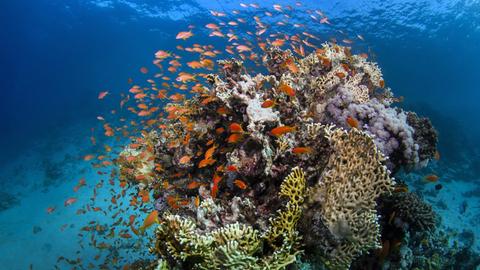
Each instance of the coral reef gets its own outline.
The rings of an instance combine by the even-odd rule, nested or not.
[[[196,226],[203,218],[195,220],[187,217],[165,213],[160,224],[156,230],[157,240],[152,252],[156,253],[163,259],[157,263],[160,269],[169,269],[169,267],[179,267],[183,269],[282,269],[286,266],[296,261],[296,256],[300,251],[297,246],[299,237],[295,227],[301,213],[300,207],[304,199],[306,183],[303,171],[297,167],[286,177],[281,186],[280,195],[286,197],[288,201],[284,209],[278,211],[277,216],[270,220],[270,227],[263,233],[255,229],[250,225],[237,222],[223,225],[215,230],[207,232]],[[206,212],[211,216],[215,211],[204,211],[203,208],[213,208],[213,200],[200,206],[197,211],[202,212],[201,216]],[[269,250],[273,250],[272,254],[265,254]],[[225,223],[230,220],[226,219],[220,223]]]
[[[159,223],[155,231],[155,243],[151,250],[159,259],[151,264],[161,269],[284,269],[303,258],[332,269],[348,269],[359,257],[381,247],[383,237],[377,201],[380,197],[391,193],[395,184],[390,169],[422,167],[435,153],[436,133],[427,120],[391,106],[396,100],[385,84],[379,67],[362,56],[352,54],[349,48],[326,42],[321,48],[299,59],[289,50],[282,50],[278,47],[264,48],[263,64],[269,74],[249,74],[241,60],[218,60],[219,74],[203,74],[204,84],[193,75],[179,74],[176,87],[192,88],[194,97],[187,99],[177,92],[164,108],[166,116],[153,119],[152,128],[130,143],[117,159],[122,183],[138,184],[140,192],[152,192]]]

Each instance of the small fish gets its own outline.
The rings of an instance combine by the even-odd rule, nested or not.
[[[145,219],[142,226],[141,225],[140,230],[143,234],[144,231],[155,223],[159,223],[158,215],[158,211],[157,210],[153,210]]]
[[[280,47],[284,45],[285,41],[284,39],[278,39],[274,40],[272,43],[271,41],[271,45],[278,47]]]
[[[184,83],[186,82],[195,80],[195,75],[190,74],[185,72],[180,72],[178,78],[177,76],[176,81],[182,82]]]
[[[227,142],[232,144],[237,143],[243,138],[242,134],[240,133],[234,133],[232,134],[228,137]]]
[[[141,67],[140,70],[141,73],[146,74],[148,73],[148,68],[144,67]]]
[[[103,91],[105,92],[100,92],[98,95],[98,99],[102,99],[106,97],[109,93],[108,91]]]
[[[84,161],[89,161],[93,159],[94,157],[95,159],[95,156],[91,154],[84,156]]]
[[[247,188],[247,184],[243,181],[239,179],[235,179],[237,180],[234,180],[234,184],[239,188],[243,190]]]
[[[179,159],[179,164],[186,164],[190,162],[191,156],[186,155],[182,157]]]
[[[424,178],[425,181],[430,182],[437,182],[439,178],[437,175],[433,174],[428,174],[430,175],[426,175]]]
[[[268,99],[269,100],[265,100],[261,105],[262,108],[270,108],[274,106],[275,105],[275,101]]]
[[[212,165],[217,161],[214,159],[204,159],[200,161],[198,165],[198,168],[202,168],[210,165]]]
[[[397,187],[396,185],[393,191],[393,192],[398,193],[407,192],[409,191],[408,186],[404,185],[398,185]]]
[[[240,53],[248,51],[251,51],[251,48],[247,47],[249,46],[243,45],[238,45],[236,48]]]
[[[276,136],[274,137],[279,137],[287,133],[294,132],[296,131],[296,129],[295,127],[287,126],[280,126],[275,128],[270,131],[271,135]]]
[[[203,184],[197,181],[193,181],[188,184],[187,185],[187,189],[195,189],[201,186]]]
[[[213,23],[208,23],[210,24],[205,25],[206,28],[214,30],[214,29],[217,30],[219,29],[219,26]]]
[[[244,131],[241,125],[237,123],[231,123],[229,127],[231,133],[243,133]]]
[[[77,201],[77,199],[72,197],[73,198],[68,198],[66,201],[65,199],[64,206],[67,206],[71,205]]]
[[[159,59],[164,59],[170,57],[170,53],[167,52],[162,50],[160,50],[155,53],[155,57]]]
[[[438,161],[439,159],[440,161],[440,156],[441,158],[440,153],[437,149],[434,154],[434,159]]]
[[[238,170],[238,168],[234,165],[230,165],[227,167],[227,171],[232,172],[237,172]]]
[[[299,69],[292,58],[288,58],[285,62],[284,64],[292,73],[296,73],[300,70]]]
[[[50,214],[54,212],[56,208],[54,207],[48,207],[46,210],[48,214]]]
[[[217,146],[215,145],[214,145],[205,152],[205,159],[210,159],[212,157]]]
[[[358,129],[359,128],[359,124],[358,120],[350,116],[348,116],[346,120],[347,124],[352,128]]]
[[[310,154],[312,151],[313,150],[309,147],[296,147],[292,149],[292,153],[299,155],[304,154]]]
[[[215,198],[217,193],[218,193],[218,185],[222,178],[216,174],[214,174],[213,179],[213,185],[211,189],[211,195],[214,199]]]
[[[278,89],[282,92],[284,92],[286,94],[291,97],[295,96],[295,90],[290,86],[286,84],[282,83],[281,83]]]
[[[176,37],[176,39],[181,39],[185,40],[193,36],[193,33],[190,31],[185,31],[183,32],[179,32]]]

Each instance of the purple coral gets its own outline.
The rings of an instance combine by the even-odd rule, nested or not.
[[[393,168],[393,164],[414,165],[419,163],[419,159],[418,152],[419,148],[414,139],[414,134],[415,130],[407,123],[407,115],[402,109],[388,107],[375,98],[370,99],[368,102],[361,104],[355,103],[353,94],[343,87],[339,87],[336,95],[327,101],[326,112],[328,121],[344,127],[347,125],[346,121],[347,117],[352,117],[358,120],[360,129],[373,136],[376,144],[383,154],[390,158],[389,167]]]

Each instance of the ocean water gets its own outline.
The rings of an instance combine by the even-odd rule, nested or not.
[[[108,186],[110,170],[94,168],[83,159],[86,154],[99,153],[98,148],[106,144],[114,148],[113,154],[126,142],[102,136],[103,128],[97,117],[114,118],[123,113],[110,111],[121,101],[120,93],[126,93],[130,87],[129,80],[144,82],[147,78],[138,70],[146,65],[151,71],[155,52],[161,49],[172,51],[178,43],[174,36],[193,25],[195,31],[210,23],[242,16],[249,17],[265,11],[274,12],[273,4],[290,5],[298,12],[298,23],[306,24],[299,29],[287,28],[292,33],[306,29],[326,40],[332,38],[353,40],[352,51],[367,52],[381,67],[385,81],[397,96],[403,96],[404,100],[399,106],[430,118],[439,135],[438,149],[441,157],[422,170],[412,172],[406,178],[410,186],[431,204],[442,220],[442,229],[456,235],[461,246],[471,242],[471,249],[478,253],[480,249],[478,222],[480,218],[480,105],[479,70],[480,53],[480,1],[403,0],[381,1],[301,1],[302,7],[295,7],[295,1],[257,1],[261,9],[243,8],[239,1],[115,0],[36,1],[19,0],[0,2],[0,150],[0,269],[54,269],[55,265],[61,269],[85,269],[89,263],[100,262],[94,257],[100,254],[102,259],[109,258],[108,269],[121,269],[122,265],[111,261],[131,262],[139,258],[151,258],[147,253],[148,240],[143,239],[122,243],[113,256],[108,250],[89,246],[90,234],[81,228],[87,224],[110,224],[116,222],[112,215],[116,210],[109,211],[110,199],[121,191],[117,185],[102,190],[98,183]],[[78,210],[92,198],[92,191],[97,185],[96,206],[103,209],[79,214]],[[321,24],[312,20],[304,10],[320,10],[328,17],[331,24]],[[432,173],[438,175],[443,188],[437,192],[433,184],[422,181],[423,176]],[[197,43],[214,44],[210,38],[197,36]],[[212,16],[210,9],[227,13],[227,18]],[[81,178],[86,179],[87,186],[73,190]],[[72,206],[64,206],[64,201],[72,197],[78,199]],[[108,91],[109,95],[103,101],[97,98],[100,91]],[[77,262],[64,259],[81,259],[85,268],[81,268]],[[267,22],[273,26],[278,18],[273,16]],[[96,145],[92,145],[90,136],[97,137]],[[139,214],[128,210],[121,215]],[[119,202],[129,203],[127,198],[119,198]],[[52,213],[46,213],[49,207],[56,208]],[[233,10],[240,10],[240,15],[231,14]],[[239,26],[238,33],[246,30]]]

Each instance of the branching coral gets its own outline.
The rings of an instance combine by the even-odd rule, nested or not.
[[[168,213],[164,214],[160,224],[156,230],[156,245],[150,250],[163,258],[160,262],[163,268],[167,265],[193,269],[282,269],[296,261],[296,257],[300,251],[297,247],[299,238],[296,226],[301,214],[300,208],[306,193],[306,183],[304,173],[300,168],[296,167],[285,179],[281,185],[280,195],[286,197],[288,201],[284,209],[278,211],[277,217],[271,219],[271,224],[267,231],[262,234],[251,226],[247,224],[236,223],[228,224],[212,231],[203,232],[196,224],[198,222],[189,217],[184,217]],[[212,206],[213,200],[208,203],[212,209],[217,207]],[[274,250],[270,254],[268,250]],[[199,209],[208,207],[204,206]]]

